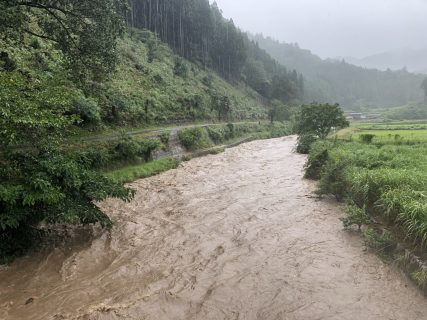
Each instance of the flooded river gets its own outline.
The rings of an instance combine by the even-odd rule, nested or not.
[[[427,301],[406,278],[371,254],[364,252],[359,234],[343,231],[339,218],[342,210],[334,201],[318,200],[312,195],[316,184],[302,179],[305,157],[292,152],[296,138],[286,138],[252,142],[228,150],[222,154],[192,160],[171,171],[131,184],[138,192],[130,204],[110,199],[100,205],[115,221],[115,228],[92,239],[81,235],[73,245],[60,245],[55,249],[25,257],[0,270],[0,319],[22,320],[71,319],[135,319],[166,320],[181,319],[306,320],[317,319],[338,320],[427,319]]]

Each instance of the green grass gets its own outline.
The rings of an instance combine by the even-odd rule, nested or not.
[[[320,173],[320,194],[333,194],[339,198],[347,199],[361,208],[365,208],[369,214],[400,230],[404,239],[421,248],[427,248],[427,142],[413,145],[390,144],[382,145],[366,144],[358,142],[345,142],[321,141],[314,144],[307,166],[307,173],[316,176],[312,173]],[[325,158],[323,150],[327,150]]]
[[[359,123],[343,130],[342,130],[331,136],[331,138],[335,138],[341,140],[352,141],[356,142],[361,141],[364,135],[374,135],[372,142],[375,143],[392,144],[396,143],[400,144],[409,143],[422,143],[427,142],[427,124],[421,123],[366,123],[361,124]]]
[[[156,175],[169,170],[177,168],[179,165],[180,161],[174,158],[163,158],[165,159],[156,160],[151,162],[145,163],[138,165],[129,166],[107,172],[106,175],[111,178],[118,182],[125,183],[131,182],[142,178],[146,178],[151,176]]]
[[[290,127],[289,123],[276,123],[272,124],[268,123],[241,123],[237,124],[219,125],[200,127],[188,128],[181,130],[181,140],[187,143],[185,145],[191,153],[183,155],[183,162],[195,157],[211,154],[218,154],[224,152],[225,146],[238,144],[243,141],[273,138],[287,135],[291,133]],[[103,170],[107,176],[119,182],[131,182],[135,180],[152,176],[168,170],[176,168],[180,162],[174,158],[165,158],[151,162],[134,165],[130,165],[125,162],[108,162],[108,166],[104,167]],[[209,137],[209,130],[214,128],[216,133],[221,132],[229,132],[223,134],[223,139],[219,139],[216,146]]]

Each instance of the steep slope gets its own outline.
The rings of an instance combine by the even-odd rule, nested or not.
[[[225,18],[215,2],[211,5],[208,0],[129,0],[130,10],[126,16],[128,25],[137,28],[150,30],[171,47],[175,53],[204,68],[210,68],[229,81],[239,81],[246,84],[269,100],[280,100],[283,104],[302,99],[303,80],[295,70],[286,68],[273,59],[270,55],[248,38],[232,21]]]
[[[333,60],[323,60],[309,51],[300,48],[296,45],[282,43],[261,35],[248,35],[273,57],[288,68],[296,69],[305,76],[305,93],[304,97],[306,101],[337,102],[348,108],[371,107],[386,107],[403,105],[408,103],[422,101],[423,95],[420,86],[424,76],[410,73],[405,70],[395,71],[382,71],[354,66],[343,61]]]
[[[178,56],[165,44],[160,41],[154,34],[147,30],[132,29],[129,35],[122,40],[119,45],[120,61],[116,72],[108,87],[111,97],[118,97],[123,103],[124,108],[121,120],[130,123],[156,123],[207,120],[217,119],[219,110],[217,109],[216,100],[222,97],[228,97],[230,101],[230,112],[224,117],[237,120],[265,118],[267,110],[260,95],[253,90],[237,82],[231,84],[209,69],[204,69]]]

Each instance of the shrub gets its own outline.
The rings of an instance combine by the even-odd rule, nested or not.
[[[427,269],[424,268],[411,273],[411,277],[422,290],[426,290],[427,288]]]
[[[88,98],[81,95],[73,98],[71,104],[71,113],[79,116],[83,121],[83,125],[97,125],[100,123],[101,119],[100,113],[100,109],[97,103],[94,99]]]
[[[320,179],[323,167],[329,158],[329,153],[330,143],[322,141],[314,144],[312,148],[307,161],[305,165],[305,177],[311,179]]]
[[[372,142],[375,137],[375,135],[371,134],[364,134],[360,135],[360,138],[362,142],[367,143],[372,143]]]
[[[164,131],[166,132],[162,132],[159,136],[160,141],[162,142],[164,146],[168,146],[169,144],[170,137],[171,133],[168,131]]]
[[[228,131],[228,135],[227,139],[231,139],[236,137],[236,132],[235,125],[232,123],[228,123],[227,125]]]
[[[346,174],[346,170],[348,166],[346,160],[336,159],[329,159],[324,166],[322,171],[321,178],[319,184],[319,188],[318,193],[322,195],[323,194],[331,194],[335,196],[338,201],[341,201],[346,195],[348,191],[349,185]]]
[[[353,225],[357,225],[360,232],[362,226],[370,223],[370,219],[367,213],[366,212],[365,208],[360,208],[353,204],[349,204],[346,209],[346,217],[342,219],[341,219],[345,228],[349,228]]]
[[[224,142],[230,136],[229,129],[228,127],[220,126],[209,126],[207,128],[209,136],[214,143],[216,144]]]
[[[116,154],[116,159],[121,160],[133,160],[138,156],[140,147],[137,141],[134,140],[128,133],[124,132],[122,132],[118,142],[114,148],[115,156]]]
[[[156,150],[160,148],[161,144],[162,143],[158,140],[154,140],[150,139],[151,140],[143,140],[138,142],[139,146],[137,154],[142,157],[145,161],[148,161],[152,159],[152,153]]]
[[[182,78],[187,78],[188,72],[188,68],[183,59],[181,58],[176,58],[175,61],[174,70],[174,74]]]
[[[393,238],[390,232],[385,230],[379,231],[371,227],[366,229],[363,233],[364,245],[368,248],[372,250],[379,255],[385,258],[391,253],[392,253],[396,246],[396,244],[393,240]]]
[[[309,154],[311,146],[317,139],[313,134],[309,133],[305,134],[303,134],[298,137],[297,146],[296,151],[301,154]]]
[[[209,146],[209,143],[207,131],[206,132],[205,128],[198,127],[194,128],[190,128],[179,131],[178,136],[180,141],[184,147],[188,150],[194,151],[195,150],[205,148]]]
[[[104,167],[108,165],[112,160],[112,154],[108,148],[103,147],[99,148],[92,148],[86,151],[78,152],[75,156],[78,162],[85,166],[87,168],[99,169]]]
[[[213,82],[213,76],[211,74],[207,74],[209,75],[204,76],[202,80],[202,82],[205,86],[210,87],[211,87],[211,86]]]
[[[10,160],[15,164],[14,168],[10,168],[10,173],[15,179],[7,181],[1,179],[0,184],[0,206],[1,210],[0,221],[0,260],[4,260],[22,253],[34,244],[34,236],[39,235],[38,228],[40,222],[74,224],[86,224],[98,222],[105,227],[111,226],[112,222],[94,203],[110,196],[128,200],[134,195],[130,190],[96,172],[84,167],[71,155],[63,154],[54,149],[45,149],[35,156],[28,153],[16,153],[10,156]]]

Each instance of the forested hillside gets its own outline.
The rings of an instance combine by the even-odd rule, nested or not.
[[[288,70],[273,59],[244,33],[235,26],[232,20],[226,20],[215,3],[211,6],[208,0],[129,0],[131,9],[127,15],[128,24],[134,27],[148,29],[156,34],[178,54],[196,63],[203,68],[211,68],[230,81],[243,81],[268,99],[278,99],[287,102],[301,98],[303,94],[303,79],[292,68]]]
[[[261,35],[249,36],[255,41],[274,58],[285,66],[291,69],[296,69],[304,75],[305,81],[305,101],[336,102],[347,108],[357,109],[363,107],[373,108],[397,106],[422,101],[423,93],[420,87],[425,76],[410,73],[405,70],[395,71],[381,71],[354,66],[343,61],[331,60],[324,60],[307,50],[301,49],[298,45],[282,43]]]

